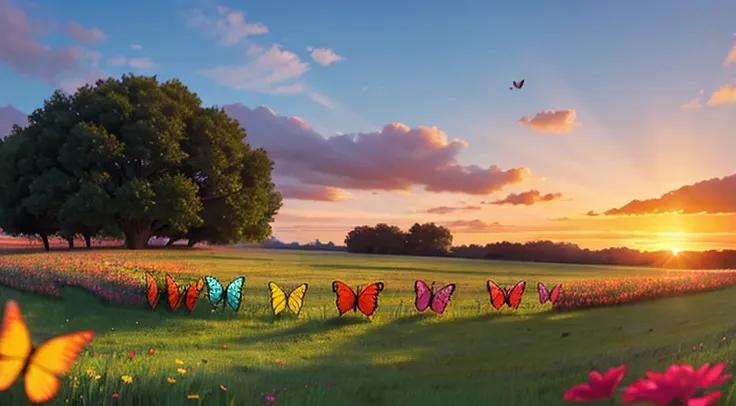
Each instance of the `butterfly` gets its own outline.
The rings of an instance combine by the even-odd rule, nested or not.
[[[270,291],[270,302],[274,315],[278,315],[288,307],[294,314],[298,316],[304,304],[304,298],[308,289],[308,284],[304,283],[294,288],[291,292],[287,294],[274,282],[268,282],[268,287]]]
[[[415,302],[415,306],[418,311],[423,312],[428,308],[441,315],[445,310],[457,286],[453,283],[449,284],[434,292],[434,281],[431,288],[422,280],[417,280],[415,283],[415,291],[416,297]]]
[[[186,288],[181,290],[171,276],[166,273],[165,278],[167,301],[172,311],[176,311],[183,302],[187,310],[192,312],[198,300],[200,292],[204,289],[204,280],[201,278]],[[150,272],[146,272],[147,298],[150,306],[155,309],[159,301],[162,294],[154,277]]]
[[[376,282],[363,287],[359,286],[356,293],[351,287],[340,281],[333,281],[332,285],[332,289],[336,296],[336,303],[340,316],[352,309],[355,313],[359,310],[370,319],[375,312],[378,306],[378,296],[385,286],[383,282]]]
[[[518,309],[526,286],[526,281],[519,281],[512,287],[508,287],[502,288],[492,280],[487,280],[487,289],[490,295],[490,300],[493,307],[498,310],[505,304],[514,309]]]
[[[514,88],[511,87],[508,89],[513,90],[513,88],[519,89],[520,89],[523,87],[525,80],[522,80],[518,82],[514,81],[512,83]]]
[[[56,396],[61,386],[60,377],[68,373],[84,348],[95,338],[95,331],[87,330],[53,337],[33,347],[29,331],[21,313],[18,303],[13,300],[8,300],[5,305],[2,323],[0,330],[0,392],[9,389],[23,373],[26,396],[31,403],[45,403]]]
[[[539,296],[539,300],[541,304],[543,304],[549,301],[550,303],[555,304],[561,292],[562,284],[557,285],[552,287],[552,289],[548,291],[546,287],[542,282],[538,282],[537,287]]]
[[[208,288],[208,297],[212,307],[216,309],[219,304],[223,302],[223,310],[227,303],[234,311],[238,311],[242,303],[242,290],[246,276],[241,276],[234,279],[224,288],[222,284],[213,276],[205,276],[204,279]]]

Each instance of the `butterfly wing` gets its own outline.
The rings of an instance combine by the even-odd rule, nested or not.
[[[519,83],[518,88],[521,89],[523,87],[525,80],[521,80]]]
[[[84,349],[95,337],[95,333],[90,330],[86,330],[52,338],[42,343],[33,351],[25,375],[25,390],[30,403],[44,403],[56,396],[60,387],[59,377],[68,373],[78,357]]]
[[[552,288],[550,296],[550,303],[555,304],[558,299],[561,292],[562,286],[562,284],[558,284]]]
[[[228,305],[236,312],[238,311],[242,303],[242,290],[244,283],[245,279],[244,275],[236,278],[229,283],[225,289],[226,294],[225,298]]]
[[[506,293],[498,284],[491,280],[487,280],[487,289],[490,295],[490,301],[493,307],[498,310],[506,303]]]
[[[518,309],[522,299],[526,284],[526,281],[518,281],[510,290],[506,301],[508,305],[514,309]]]
[[[170,307],[172,311],[177,311],[182,301],[182,295],[180,290],[178,286],[174,280],[168,273],[165,277],[165,281],[167,293],[167,300]]]
[[[155,309],[158,303],[160,298],[160,294],[157,283],[154,277],[150,272],[146,272],[147,297],[148,302],[152,309]]]
[[[199,295],[202,288],[202,284],[195,282],[188,287],[185,292],[184,301],[185,308],[190,312],[192,312],[199,298]]]
[[[550,299],[550,295],[546,287],[543,282],[538,282],[537,287],[539,298],[540,304],[544,304],[545,303]]]
[[[306,294],[308,290],[308,283],[303,283],[295,288],[292,292],[290,292],[287,299],[287,303],[289,308],[294,314],[298,316],[304,304],[304,299]]]
[[[378,295],[385,287],[384,283],[379,281],[366,286],[360,289],[357,300],[358,301],[357,306],[359,310],[369,318],[374,314],[378,306]]]
[[[336,296],[336,305],[338,309],[340,316],[349,311],[355,309],[357,300],[357,294],[349,286],[344,283],[340,281],[333,281],[332,285],[332,289]]]
[[[18,303],[13,300],[8,300],[5,305],[3,320],[0,329],[0,391],[4,391],[11,387],[21,373],[32,350],[32,344],[30,334],[22,316]]]
[[[204,279],[208,289],[208,298],[212,306],[215,307],[223,300],[224,292],[224,288],[220,282],[216,278],[212,276],[205,276]]]
[[[457,286],[453,283],[452,283],[445,286],[436,292],[434,294],[431,305],[431,309],[437,313],[442,314],[445,310],[451,299]]]
[[[270,301],[271,305],[274,315],[278,315],[284,310],[286,309],[287,303],[287,296],[281,288],[274,282],[268,282],[268,287],[270,291]]]
[[[417,310],[421,312],[426,310],[430,306],[432,299],[432,292],[430,288],[424,281],[420,280],[415,280],[415,292],[416,296],[415,301],[415,306]]]

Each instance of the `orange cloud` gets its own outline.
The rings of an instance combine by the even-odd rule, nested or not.
[[[713,105],[727,103],[736,103],[736,82],[729,84],[725,85],[715,91],[707,102],[708,105]]]
[[[316,201],[326,201],[331,202],[348,200],[349,196],[346,192],[338,188],[310,185],[284,185],[282,186],[278,186],[277,189],[285,199],[309,200]]]
[[[694,98],[681,106],[681,108],[687,110],[700,108],[702,106],[697,98]]]
[[[479,210],[482,208],[479,206],[470,206],[458,207],[442,206],[430,208],[425,211],[426,213],[435,214],[445,214],[452,213],[460,211],[468,211]]]
[[[580,122],[576,122],[577,114],[575,110],[569,109],[568,110],[544,111],[538,113],[532,117],[524,116],[519,120],[519,124],[529,127],[538,132],[543,133],[569,133],[582,124]]]
[[[733,45],[729,53],[723,63],[724,67],[732,63],[736,63],[736,44],[734,45]]]
[[[276,175],[302,184],[364,190],[406,191],[418,185],[430,192],[451,192],[475,195],[484,195],[498,191],[509,185],[520,183],[531,175],[531,171],[523,166],[504,170],[494,165],[485,168],[475,165],[463,165],[458,162],[458,153],[467,146],[467,142],[457,139],[448,140],[446,134],[436,127],[424,127],[412,128],[400,123],[386,124],[382,130],[368,133],[346,134],[325,137],[315,131],[303,120],[279,115],[264,105],[253,110],[240,104],[224,106],[225,111],[247,130],[247,140],[253,147],[264,147],[275,164],[274,171]]]
[[[521,193],[510,193],[505,198],[488,203],[489,202],[481,202],[482,204],[505,205],[524,205],[528,206],[536,204],[536,203],[553,201],[562,198],[562,193],[548,193],[543,195],[537,190],[531,190]]]
[[[610,209],[604,213],[608,215],[632,215],[677,212],[685,214],[702,213],[736,213],[736,174],[720,178],[715,178],[682,187],[676,190],[668,192],[657,198],[642,200],[634,200],[619,208]]]
[[[514,226],[506,226],[496,222],[487,222],[477,219],[471,220],[458,220],[441,223],[446,227],[451,230],[451,232],[460,234],[467,233],[488,233],[509,231]]]

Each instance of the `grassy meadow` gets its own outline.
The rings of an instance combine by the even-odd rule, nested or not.
[[[170,312],[164,302],[154,312],[149,308],[120,308],[106,305],[89,293],[69,287],[62,291],[64,300],[53,300],[0,287],[1,300],[17,299],[36,343],[51,335],[91,328],[98,334],[67,378],[61,393],[51,404],[108,405],[266,405],[265,395],[275,395],[274,405],[470,405],[562,405],[562,394],[572,385],[586,381],[590,369],[605,369],[625,363],[630,365],[624,384],[631,383],[647,369],[663,370],[672,363],[693,363],[733,361],[736,349],[736,288],[623,306],[557,313],[537,303],[536,281],[552,284],[582,279],[659,274],[653,269],[520,263],[269,250],[166,250],[145,251],[93,250],[96,255],[133,257],[153,262],[182,264],[183,273],[171,275],[181,284],[211,273],[225,284],[238,275],[245,275],[244,303],[238,315],[230,311],[212,313],[204,295],[194,312]],[[380,280],[386,283],[374,320],[350,313],[338,319],[330,282],[336,278],[354,286]],[[453,301],[443,316],[415,312],[413,282],[417,279],[458,284]],[[266,283],[272,280],[288,290],[303,282],[310,283],[301,317],[272,317]],[[503,285],[524,279],[529,283],[520,310],[495,311],[490,305],[484,282],[490,278]],[[18,382],[9,392],[0,393],[0,405],[26,405],[22,385]],[[60,256],[89,255],[82,250],[32,254]],[[724,389],[731,405],[736,398],[730,383]],[[19,254],[14,250],[0,252],[7,259]],[[122,376],[132,377],[132,383],[123,382]],[[135,351],[132,361],[125,353]],[[140,295],[144,295],[143,272]]]

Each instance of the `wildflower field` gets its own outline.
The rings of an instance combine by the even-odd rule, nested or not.
[[[671,364],[714,365],[736,359],[736,273],[728,271],[665,271],[646,269],[357,255],[292,251],[173,249],[140,252],[100,249],[30,253],[14,250],[0,251],[0,301],[17,300],[36,343],[50,336],[90,328],[98,334],[67,377],[60,395],[49,404],[68,405],[266,405],[443,405],[448,403],[476,405],[564,405],[563,395],[571,388],[588,380],[588,373],[628,365],[621,390],[649,370],[666,371]],[[203,275],[212,274],[225,284],[241,274],[246,276],[243,306],[237,314],[229,310],[212,313],[204,295],[192,314],[182,309],[172,313],[164,303],[153,312],[145,302],[144,272],[170,273],[180,285],[191,283]],[[335,278],[354,286],[380,280],[387,286],[380,295],[378,311],[372,321],[350,313],[338,319],[330,284]],[[456,294],[443,317],[415,312],[413,286],[415,279],[457,284]],[[304,281],[310,284],[301,316],[272,317],[266,283],[272,280],[288,290]],[[528,284],[520,310],[492,310],[484,284],[488,278],[506,286],[524,278]],[[562,282],[565,286],[555,309],[538,303],[535,285],[540,280],[549,286]],[[0,395],[1,405],[26,405],[21,382]],[[736,388],[731,380],[708,378],[722,385],[722,404],[736,404]],[[730,363],[723,373],[733,371]]]

